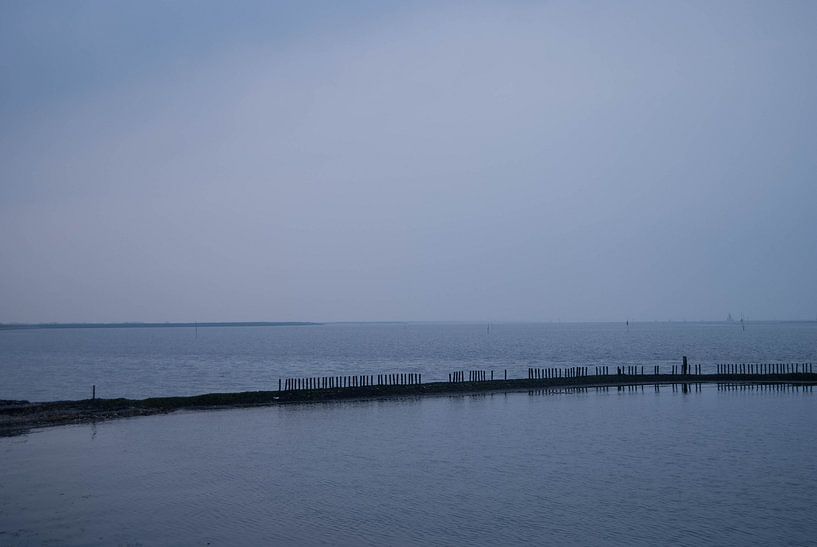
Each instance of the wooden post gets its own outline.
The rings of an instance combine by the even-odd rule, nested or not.
[[[95,400],[95,385],[92,385],[92,400]]]

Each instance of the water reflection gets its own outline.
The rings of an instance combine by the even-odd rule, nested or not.
[[[817,439],[811,434],[817,403],[811,387],[784,385],[689,385],[685,396],[682,386],[648,384],[611,388],[549,389],[386,400],[350,401],[224,411],[188,412],[42,430],[14,439],[0,439],[0,543],[143,544],[446,544],[641,544],[807,544],[817,537],[817,458]]]

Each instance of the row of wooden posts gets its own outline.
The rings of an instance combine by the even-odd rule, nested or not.
[[[279,390],[303,390],[326,389],[397,385],[414,385],[422,383],[422,373],[394,373],[392,374],[364,375],[320,377],[293,378],[279,379]]]
[[[553,368],[528,368],[528,379],[540,379],[563,378],[571,378],[589,376],[589,367],[581,366],[583,367]],[[599,375],[599,368],[607,368],[605,367],[596,367],[596,375]]]
[[[388,374],[279,379],[278,390],[307,390],[400,385],[417,385],[422,383],[422,373],[393,373]],[[716,365],[717,374],[744,374],[761,375],[813,373],[813,365],[809,363],[730,363]],[[589,367],[583,366],[564,368],[528,368],[528,380],[548,379],[573,378],[591,376]],[[494,381],[494,371],[478,370],[449,372],[448,383]],[[702,365],[689,365],[685,356],[682,365],[672,365],[671,375],[702,375]],[[645,366],[627,365],[616,367],[616,375],[645,375]],[[611,371],[609,366],[595,366],[593,372],[595,376],[609,376]],[[657,376],[660,372],[659,366],[653,366],[652,373]],[[507,368],[503,372],[503,379],[507,380]]]
[[[458,371],[448,374],[448,382],[450,383],[467,382],[465,381],[471,382],[494,381],[494,370],[487,371],[483,370],[468,370],[470,371]],[[503,376],[504,380],[507,380],[507,372],[506,368],[503,372]],[[467,372],[468,381],[466,378],[466,372]]]
[[[732,363],[728,364],[716,364],[717,374],[758,374],[765,375],[770,374],[813,373],[813,367],[811,363],[764,363],[760,364],[744,363]]]

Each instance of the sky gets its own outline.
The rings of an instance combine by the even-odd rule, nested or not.
[[[554,321],[723,320],[727,314],[757,319],[817,319],[817,21],[817,3],[770,1],[481,2],[25,1],[0,2],[0,322],[189,321]]]

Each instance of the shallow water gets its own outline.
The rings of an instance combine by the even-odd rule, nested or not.
[[[213,392],[277,389],[278,378],[301,376],[320,376],[406,372],[421,373],[425,381],[446,379],[449,372],[466,369],[507,370],[509,377],[524,377],[528,367],[546,367],[643,365],[648,370],[655,364],[667,371],[685,355],[710,371],[716,362],[817,362],[817,322],[798,323],[749,323],[744,332],[738,324],[704,323],[565,324],[555,323],[521,324],[492,324],[488,333],[487,324],[336,324],[302,327],[199,328],[197,338],[193,328],[87,329],[0,331],[0,399],[56,400],[90,398],[91,385],[97,385],[97,395],[105,398],[186,395]]]
[[[330,403],[222,411],[192,412],[41,430],[22,437],[0,439],[0,544],[134,544],[406,544],[637,544],[724,545],[813,544],[817,534],[817,398],[812,390],[721,390],[705,384],[700,392],[680,393],[670,388],[557,394],[522,393]]]

